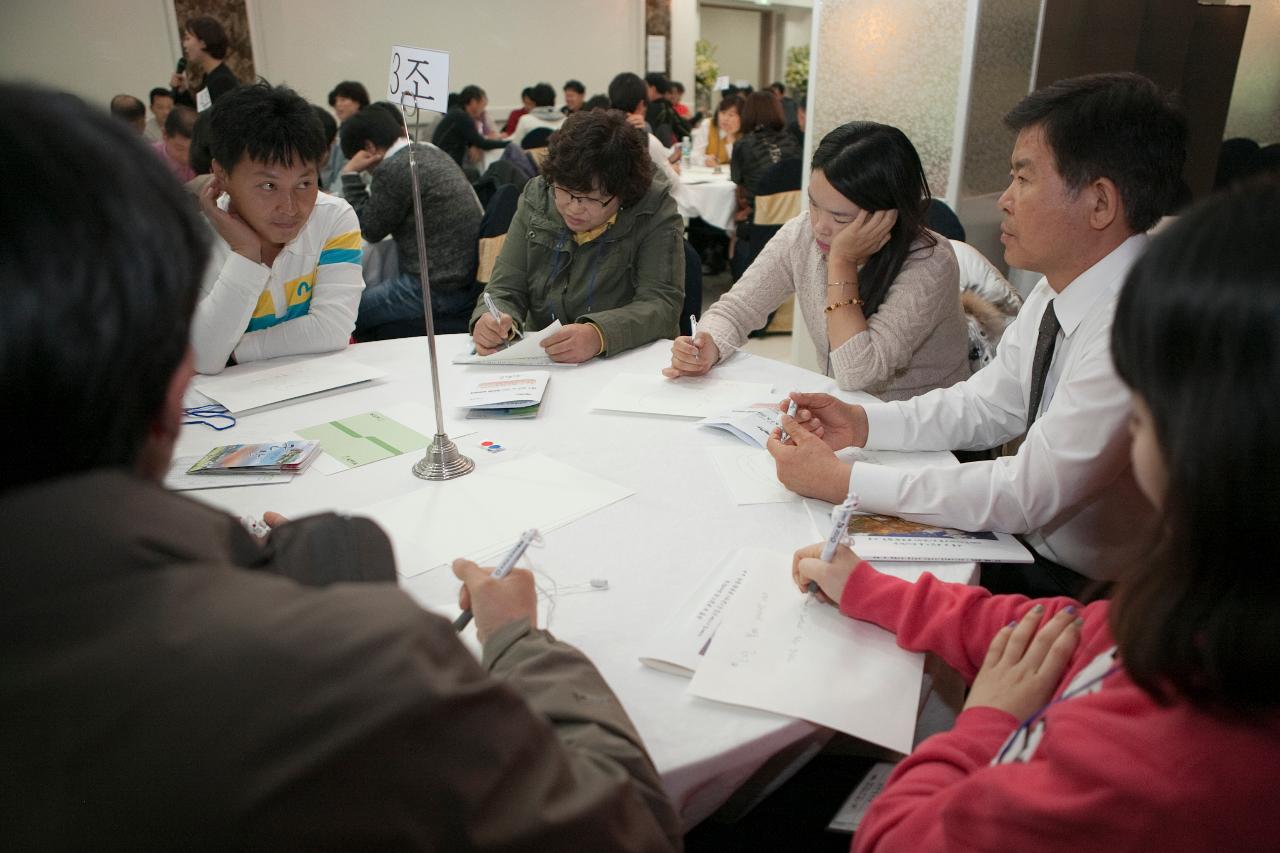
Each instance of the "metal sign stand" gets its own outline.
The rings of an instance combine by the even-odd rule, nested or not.
[[[413,107],[415,115],[415,130],[409,145],[410,169],[422,293],[427,333],[436,420],[436,433],[432,442],[426,449],[424,457],[413,466],[413,473],[419,478],[432,481],[450,480],[470,473],[476,467],[473,460],[461,454],[456,445],[448,436],[444,429],[433,317],[418,170],[414,149],[420,129],[421,109],[415,103]]]

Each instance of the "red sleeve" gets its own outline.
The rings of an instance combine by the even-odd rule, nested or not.
[[[959,785],[976,771],[989,763],[1003,742],[1020,722],[1006,712],[990,707],[978,707],[963,711],[950,731],[927,740],[895,768],[883,791],[875,800],[855,836],[855,850],[892,849],[943,850],[944,827],[939,814],[941,803],[951,801]]]
[[[979,587],[944,582],[927,573],[913,583],[879,573],[864,560],[856,566],[841,594],[840,609],[847,616],[876,624],[894,633],[900,647],[913,651],[933,652],[941,657],[970,683],[980,668],[991,641],[1000,628],[1021,617],[1036,603],[1046,607],[1045,621],[1066,606],[1080,606],[1071,599],[1064,597],[1032,601],[1023,596],[996,596]]]

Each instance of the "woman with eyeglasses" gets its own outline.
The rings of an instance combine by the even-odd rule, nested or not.
[[[845,390],[863,390],[885,400],[903,400],[969,377],[967,328],[960,300],[958,264],[949,240],[925,228],[925,216],[930,196],[921,162],[909,139],[897,128],[870,122],[850,122],[829,133],[814,151],[808,191],[808,209],[781,227],[730,291],[706,311],[695,339],[682,335],[673,343],[671,365],[663,371],[669,377],[703,374],[742,345],[752,331],[765,326],[771,313],[792,297],[816,349],[817,364]]]
[[[517,332],[540,330],[558,321],[563,327],[541,343],[548,356],[557,362],[582,363],[600,355],[609,356],[677,333],[684,288],[683,223],[665,180],[656,180],[644,133],[631,126],[620,111],[592,110],[571,114],[550,138],[540,176],[527,183],[486,290],[498,309],[496,320],[481,299],[471,318],[471,329],[477,353],[487,355],[504,346]]]

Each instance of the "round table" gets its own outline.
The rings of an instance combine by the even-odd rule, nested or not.
[[[655,372],[668,363],[670,342],[660,341],[644,348],[577,367],[554,367],[539,415],[531,420],[471,420],[480,430],[456,442],[481,467],[535,451],[634,490],[635,494],[545,535],[545,548],[529,552],[535,566],[555,577],[561,588],[607,579],[608,591],[559,596],[550,628],[558,637],[581,648],[596,663],[638,727],[671,796],[689,828],[710,814],[772,755],[818,731],[811,723],[694,698],[686,694],[687,679],[648,668],[637,661],[646,641],[699,580],[737,548],[762,547],[786,553],[820,538],[803,503],[737,505],[716,471],[709,449],[740,441],[721,431],[696,427],[692,420],[594,411],[589,406],[600,387],[618,372]],[[235,429],[215,434],[196,426],[183,427],[175,454],[199,454],[218,444],[276,440],[299,429],[411,400],[432,406],[426,338],[411,338],[354,345],[336,356],[385,370],[386,378],[242,414]],[[313,468],[286,485],[232,487],[188,492],[191,496],[241,515],[276,510],[292,518],[330,509],[355,514],[363,507],[428,486],[411,474],[417,452],[327,476]],[[801,368],[740,352],[716,368],[715,375],[740,381],[771,382],[777,399],[790,390],[825,391],[852,401],[870,397],[839,391],[832,380]],[[437,338],[445,416],[463,417],[453,406],[465,377],[517,368],[451,365],[450,357],[469,348],[469,337],[454,335]],[[455,617],[457,583],[445,569],[402,580],[402,586],[425,606]],[[946,580],[970,581],[973,564],[885,564],[886,569],[913,579],[925,568]],[[479,445],[494,440],[506,448],[502,454],[488,453]],[[229,372],[251,369],[253,364],[228,368]]]
[[[737,209],[736,196],[736,185],[730,180],[728,167],[721,167],[719,172],[712,168],[703,166],[688,166],[681,169],[680,180],[702,219],[711,225],[731,233],[734,229],[734,215]]]

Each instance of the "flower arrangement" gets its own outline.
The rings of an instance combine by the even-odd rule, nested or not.
[[[710,110],[716,80],[719,75],[719,65],[715,58],[716,46],[704,39],[699,39],[695,46],[695,79],[697,103],[700,109]]]
[[[789,91],[795,93],[807,91],[808,87],[810,49],[808,45],[804,45],[790,48],[787,52],[784,81]]]

